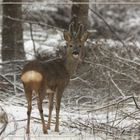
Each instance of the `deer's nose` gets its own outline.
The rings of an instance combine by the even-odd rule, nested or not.
[[[75,55],[79,55],[79,54],[78,50],[74,50],[72,54]]]

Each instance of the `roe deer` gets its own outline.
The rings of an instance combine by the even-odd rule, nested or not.
[[[58,58],[46,61],[44,61],[34,60],[25,65],[22,71],[21,78],[23,84],[28,105],[27,112],[27,118],[28,116],[27,123],[27,128],[26,133],[30,133],[30,119],[32,107],[32,94],[35,93],[37,100],[38,107],[42,123],[44,133],[48,133],[46,129],[50,129],[51,117],[52,112],[53,108],[53,104],[54,94],[56,98],[55,106],[56,108],[56,118],[55,131],[59,133],[59,117],[61,98],[64,90],[68,84],[71,76],[74,72],[76,69],[78,64],[83,58],[84,51],[83,50],[84,44],[90,34],[88,32],[83,30],[85,28],[84,27],[81,23],[78,27],[77,31],[75,33],[74,28],[74,23],[69,24],[69,31],[65,31],[63,32],[64,38],[66,41],[65,54],[63,58]],[[46,127],[43,112],[42,103],[45,96],[46,95],[48,95],[49,99],[49,108],[48,123]]]

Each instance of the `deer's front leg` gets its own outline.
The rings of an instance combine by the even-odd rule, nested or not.
[[[59,119],[60,107],[62,94],[61,92],[57,92],[56,95],[56,105],[55,103],[56,111],[56,120],[55,131],[58,132],[59,132]]]
[[[54,92],[50,92],[49,94],[48,92],[49,104],[49,112],[48,121],[47,128],[50,129],[51,121],[51,119],[53,107],[54,102],[53,104],[54,94]]]

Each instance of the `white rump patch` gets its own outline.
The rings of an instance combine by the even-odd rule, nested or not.
[[[50,89],[48,89],[45,91],[49,94],[50,93],[54,93],[54,91]]]
[[[23,74],[21,78],[22,81],[25,82],[33,82],[31,81],[35,82],[39,82],[42,81],[43,77],[42,74],[36,71],[32,70],[33,71],[28,71]]]

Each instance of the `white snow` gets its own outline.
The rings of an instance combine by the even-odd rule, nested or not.
[[[83,135],[85,136],[79,135],[77,134],[79,133],[76,129],[73,134],[68,126],[62,126],[61,122],[63,119],[63,122],[68,121],[68,118],[77,119],[79,116],[79,114],[71,113],[69,113],[61,109],[60,118],[60,134],[54,132],[54,124],[55,114],[53,110],[52,119],[52,126],[51,124],[52,129],[48,131],[49,134],[47,135],[43,134],[42,130],[42,126],[40,120],[39,112],[36,105],[34,105],[32,110],[30,131],[31,130],[30,136],[31,134],[30,138],[34,140],[34,139],[38,138],[42,140],[46,138],[49,140],[53,140],[57,139],[64,140],[69,140],[74,139],[72,140],[77,140],[80,138],[84,137],[84,140],[88,140],[93,139],[93,136],[88,134]],[[27,108],[24,106],[13,105],[13,102],[10,103],[6,105],[1,103],[0,102],[0,106],[4,109],[8,116],[8,125],[5,131],[2,135],[1,138],[5,140],[12,139],[17,139],[21,140],[23,139],[27,139],[26,130],[26,124],[27,118],[26,111],[27,113]],[[48,110],[46,106],[46,104],[44,104],[44,112],[45,120],[47,120],[46,115],[47,113],[48,115]],[[83,116],[87,116],[88,115],[84,115],[79,118],[86,118]]]
[[[27,38],[26,31],[24,37],[25,38],[26,38],[24,43],[24,47],[26,54],[26,59],[29,60],[35,59],[35,51],[43,56],[48,55],[48,56],[51,55],[55,57],[56,53],[57,50],[58,52],[59,47],[65,44],[63,40],[62,33],[63,32],[56,32],[51,34],[50,32],[52,31],[48,31],[48,34],[46,39],[45,37],[47,36],[43,35],[40,37],[44,38],[45,41],[41,42],[43,41],[36,41],[40,39],[39,37],[36,37],[36,40],[33,41],[30,39],[27,40],[28,36]]]
[[[32,40],[29,40],[25,42],[24,45],[24,49],[26,54],[26,58],[27,60],[31,60],[35,58],[34,53],[34,46]],[[38,43],[36,41],[35,43],[36,49],[40,47]]]

